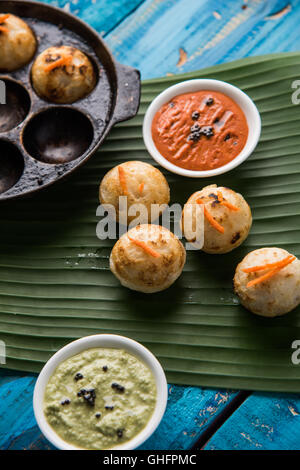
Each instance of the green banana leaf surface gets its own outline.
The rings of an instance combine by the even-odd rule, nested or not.
[[[166,77],[144,82],[140,109],[137,117],[115,127],[101,148],[88,163],[67,180],[27,199],[2,203],[0,207],[0,339],[6,343],[8,362],[0,367],[39,372],[50,356],[67,343],[82,336],[100,333],[113,333],[128,336],[144,344],[160,359],[170,383],[240,389],[295,392],[300,391],[300,367],[292,363],[292,342],[300,338],[300,308],[285,316],[273,319],[258,317],[244,309],[233,292],[232,281],[236,265],[249,251],[265,246],[276,246],[284,248],[296,255],[300,256],[300,106],[292,104],[292,83],[300,77],[300,53],[288,53],[246,59],[183,75]],[[142,124],[145,111],[155,96],[167,87],[182,80],[200,77],[224,80],[241,88],[254,100],[261,114],[263,127],[259,145],[249,159],[235,170],[213,179],[191,179],[178,176],[163,170],[171,189],[171,202],[183,204],[193,192],[208,184],[217,183],[241,192],[251,206],[254,220],[250,235],[243,245],[227,255],[212,255],[193,251],[187,252],[187,262],[182,275],[176,283],[166,291],[149,296],[123,288],[109,270],[109,255],[114,242],[110,240],[100,241],[96,235],[98,196],[98,187],[103,176],[111,167],[128,160],[140,160],[154,163],[144,147],[142,136]]]

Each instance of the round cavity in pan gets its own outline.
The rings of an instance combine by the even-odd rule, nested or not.
[[[4,140],[0,140],[0,194],[5,192],[9,189],[15,185],[22,175],[24,168],[24,161],[21,153],[17,147],[11,143]]]
[[[79,111],[73,108],[63,107],[53,107],[36,115],[32,118],[24,129],[23,140],[24,147],[31,156],[36,159],[43,162],[53,164],[60,164],[67,163],[76,159],[83,155],[89,148],[93,140],[93,127],[88,117]]]
[[[9,79],[0,77],[1,82],[4,84],[1,88],[3,90],[5,97],[5,104],[1,104],[0,121],[0,133],[6,132],[18,126],[25,119],[29,112],[31,104],[31,102],[29,94],[25,88],[17,82]]]

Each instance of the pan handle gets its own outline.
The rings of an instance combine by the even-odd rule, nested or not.
[[[139,108],[141,92],[140,72],[134,68],[117,63],[116,62],[117,80],[117,95],[115,108],[112,120],[112,125],[132,118],[137,114]]]

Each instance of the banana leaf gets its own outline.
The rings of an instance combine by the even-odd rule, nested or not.
[[[292,342],[300,337],[300,308],[283,317],[267,319],[253,315],[244,309],[233,292],[232,281],[236,265],[248,251],[264,246],[278,246],[300,256],[300,107],[292,104],[292,81],[299,79],[300,53],[288,53],[246,59],[190,73],[143,82],[141,106],[137,117],[116,127],[98,153],[72,177],[31,198],[0,204],[0,339],[6,343],[7,361],[2,367],[38,372],[50,356],[65,344],[78,337],[98,333],[115,333],[125,335],[143,343],[160,359],[170,382],[180,384],[241,389],[295,392],[300,391],[300,367],[291,362]],[[132,158],[153,163],[143,144],[142,135],[143,116],[151,100],[165,88],[179,81],[199,77],[208,77],[227,81],[243,89],[256,103],[262,116],[263,132],[258,147],[246,162],[231,172],[213,179],[187,179],[164,171],[171,188],[171,202],[184,203],[191,193],[210,183],[222,184],[242,193],[252,207],[254,222],[250,235],[243,245],[229,254],[216,256],[194,251],[188,253],[186,266],[180,279],[169,290],[149,296],[122,288],[109,269],[109,256],[114,241],[101,241],[96,237],[98,186],[105,172],[113,166]]]

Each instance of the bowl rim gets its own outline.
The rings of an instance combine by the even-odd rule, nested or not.
[[[171,172],[188,177],[196,178],[213,177],[227,172],[235,168],[247,159],[251,154],[255,148],[259,140],[261,132],[261,118],[258,110],[254,102],[247,94],[237,87],[227,82],[215,79],[210,79],[202,78],[188,80],[177,83],[167,88],[155,97],[146,111],[143,122],[143,137],[145,146],[153,159],[163,167]],[[177,166],[166,159],[157,149],[152,138],[151,128],[153,119],[157,111],[166,103],[179,94],[205,90],[218,91],[224,93],[236,102],[240,106],[246,117],[249,129],[248,138],[244,147],[238,155],[230,162],[220,167],[210,170],[190,170]]]
[[[133,339],[123,336],[111,334],[95,334],[97,335],[86,336],[71,342],[59,350],[47,361],[39,375],[34,389],[33,400],[33,404],[34,414],[38,425],[41,431],[48,440],[57,448],[61,450],[87,450],[73,445],[63,440],[48,423],[43,411],[43,404],[45,389],[48,382],[51,376],[59,364],[65,360],[87,349],[100,347],[122,349],[133,355],[147,366],[152,372],[156,383],[157,395],[156,405],[153,413],[150,419],[144,428],[132,439],[120,445],[104,450],[132,450],[136,448],[146,441],[153,433],[161,422],[167,405],[168,393],[168,388],[165,374],[161,365],[155,356],[145,347]]]

